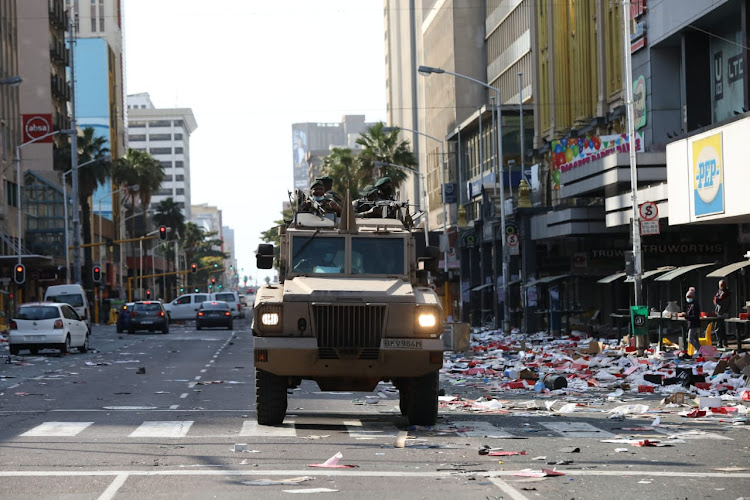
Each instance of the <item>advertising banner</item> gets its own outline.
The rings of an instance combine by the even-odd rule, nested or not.
[[[25,143],[53,132],[52,119],[52,114],[22,114],[23,124],[23,143]],[[50,143],[53,141],[53,137],[51,136],[44,139],[36,141],[36,143]]]
[[[305,131],[300,129],[293,129],[293,169],[294,187],[298,189],[307,189],[309,184],[308,179],[308,165],[307,156],[308,146],[307,135]]]
[[[692,142],[692,172],[694,207],[694,216],[698,217],[715,214],[724,213],[723,161],[722,142],[722,132]]]

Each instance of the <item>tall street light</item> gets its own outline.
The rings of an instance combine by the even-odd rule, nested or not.
[[[21,173],[21,149],[26,146],[53,136],[59,134],[74,134],[78,132],[74,129],[63,129],[54,131],[32,139],[24,143],[17,145],[15,149],[16,170],[17,184],[16,188],[17,204],[17,263],[21,265],[22,255],[22,210],[21,187],[22,182]]]
[[[502,140],[502,135],[500,97],[500,93],[499,89],[472,77],[442,69],[422,65],[418,67],[419,74],[426,76],[433,74],[447,74],[474,82],[486,88],[495,92],[496,99],[495,100],[497,131],[497,163],[499,167],[500,210],[501,224],[501,243],[502,263],[503,285],[504,292],[503,309],[504,314],[503,329],[506,333],[510,331],[509,292],[509,257],[506,246],[506,226],[504,176]]]
[[[429,204],[426,189],[426,183],[424,174],[416,169],[406,166],[387,162],[375,161],[374,165],[379,167],[384,166],[392,167],[409,171],[418,176],[422,185],[423,201],[423,208],[425,215],[424,221],[425,245],[428,245],[429,241],[428,237],[429,231]]]
[[[438,142],[440,144],[442,163],[441,171],[442,195],[443,225],[443,236],[444,240],[443,244],[444,262],[444,271],[447,276],[448,270],[448,241],[447,228],[448,222],[445,198],[446,198],[446,194],[445,175],[446,165],[444,147],[444,141],[435,137],[414,129],[396,126],[392,127],[383,127],[383,132],[386,133],[403,130],[418,134]]]

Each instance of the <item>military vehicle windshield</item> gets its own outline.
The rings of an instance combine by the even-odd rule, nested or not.
[[[352,237],[352,274],[367,274],[400,275],[405,274],[405,261],[404,239],[398,238],[372,238]]]
[[[345,237],[322,237],[314,234],[313,236],[297,236],[292,239],[292,266],[293,272],[322,274],[329,273],[345,273]]]

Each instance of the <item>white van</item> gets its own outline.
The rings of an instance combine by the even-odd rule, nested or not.
[[[171,302],[164,304],[164,308],[168,315],[170,321],[181,320],[194,320],[201,303],[212,299],[208,293],[193,293],[179,296]]]
[[[244,318],[244,311],[241,304],[238,292],[234,291],[224,291],[224,292],[211,293],[211,300],[215,300],[227,302],[232,310],[232,318]]]
[[[44,301],[49,302],[66,303],[72,306],[78,314],[85,322],[90,333],[91,331],[91,312],[86,294],[81,285],[75,284],[67,284],[65,285],[54,285],[47,288],[44,297]]]

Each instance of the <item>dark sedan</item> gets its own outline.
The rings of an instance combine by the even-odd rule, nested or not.
[[[160,301],[139,301],[134,303],[131,309],[128,327],[128,332],[131,334],[138,330],[160,331],[165,334],[169,333],[169,322],[163,306]]]
[[[205,327],[219,327],[223,326],[228,329],[232,329],[233,322],[232,315],[232,310],[229,304],[223,301],[206,301],[201,304],[196,315],[196,329],[200,330]]]
[[[128,329],[129,322],[130,318],[130,313],[135,303],[133,302],[128,302],[119,307],[118,316],[116,327],[117,333],[122,333]]]

